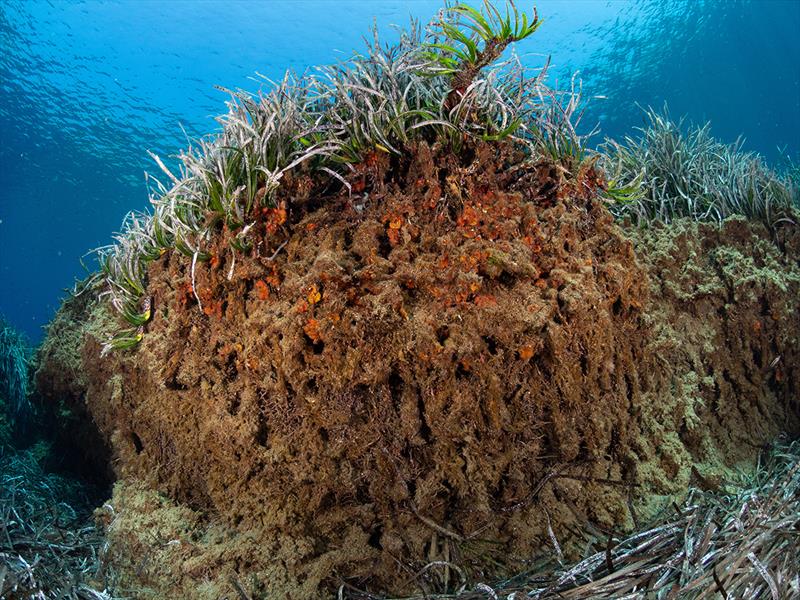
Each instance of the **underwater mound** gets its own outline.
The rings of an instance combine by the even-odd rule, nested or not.
[[[595,195],[597,173],[591,165],[570,181],[548,164],[526,161],[509,143],[466,146],[460,155],[420,143],[404,165],[377,153],[354,178],[370,190],[368,199],[346,193],[298,215],[277,215],[292,226],[280,255],[230,258],[222,235],[210,261],[195,266],[195,284],[204,312],[191,291],[191,266],[167,253],[150,266],[148,291],[156,315],[135,355],[113,353],[100,361],[101,341],[84,334],[78,348],[87,385],[79,394],[56,393],[86,407],[115,452],[115,468],[121,479],[142,481],[199,514],[207,514],[232,537],[222,560],[191,549],[200,570],[183,574],[179,584],[191,590],[193,573],[229,565],[263,580],[269,591],[303,597],[344,581],[376,592],[411,593],[420,587],[414,574],[434,560],[457,564],[471,581],[511,575],[556,538],[567,555],[577,556],[586,523],[602,531],[625,531],[652,516],[658,503],[692,483],[719,487],[729,467],[751,458],[781,431],[799,432],[797,355],[800,236],[791,229],[777,246],[763,227],[737,218],[720,227],[686,222],[643,232],[621,229]],[[44,390],[65,366],[57,354],[43,361],[37,379]],[[130,491],[118,490],[118,510],[144,511]],[[269,228],[277,211],[266,211],[257,227]],[[299,177],[286,185],[287,195],[306,185]],[[422,581],[444,577],[440,569],[422,575]],[[438,203],[447,185],[452,203]]]
[[[584,463],[579,477],[607,477],[612,464],[622,489],[596,504],[596,490],[574,497],[580,512],[602,513],[610,526],[626,514],[623,460],[629,450],[631,390],[646,335],[641,319],[646,279],[634,260],[632,249],[601,204],[577,185],[569,196],[552,168],[523,163],[510,146],[482,144],[459,155],[420,144],[409,164],[392,167],[387,159],[364,163],[370,200],[343,195],[296,222],[280,256],[231,260],[224,255],[228,240],[219,238],[219,260],[196,266],[195,284],[206,314],[199,319],[187,265],[166,255],[151,265],[148,290],[155,312],[169,311],[169,319],[154,320],[133,361],[116,356],[97,362],[100,346],[89,338],[82,349],[88,381],[86,404],[107,439],[113,440],[121,475],[146,480],[194,509],[211,510],[244,532],[307,540],[310,563],[322,554],[337,572],[388,590],[400,590],[409,573],[395,561],[409,564],[457,551],[451,545],[479,546],[478,535],[527,556],[538,547],[545,517],[538,497],[543,478],[555,464]],[[577,519],[549,498],[557,530]],[[461,196],[449,206],[439,201],[449,180]],[[589,183],[597,175],[590,167],[581,176]],[[492,571],[477,558],[476,572]]]
[[[235,93],[221,136],[184,153],[180,179],[158,160],[173,186],[156,185],[153,215],[133,215],[114,247],[100,250],[102,272],[63,304],[38,354],[37,397],[68,445],[98,471],[109,464],[119,480],[111,502],[97,513],[109,536],[107,559],[117,587],[148,597],[324,597],[332,592],[394,594],[448,592],[525,572],[543,554],[574,561],[601,541],[638,529],[691,487],[721,491],[733,470],[754,461],[762,447],[782,433],[799,434],[800,241],[790,189],[758,163],[741,177],[751,187],[745,203],[727,192],[692,204],[688,216],[717,215],[722,223],[704,224],[684,217],[652,163],[643,182],[636,150],[613,159],[584,151],[573,124],[578,98],[570,94],[565,101],[514,67],[481,73],[510,43],[534,33],[540,22],[513,11],[504,18],[487,4],[482,13],[461,5],[443,12],[433,29],[404,35],[398,47],[371,46],[369,55],[328,71],[329,81],[284,82],[259,100]],[[613,216],[630,210],[640,220],[672,201],[669,224],[637,229]]]

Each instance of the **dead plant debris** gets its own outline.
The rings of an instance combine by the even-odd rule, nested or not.
[[[532,562],[528,570],[509,579],[492,584],[480,583],[469,588],[465,584],[455,593],[427,592],[401,600],[486,599],[520,600],[525,597],[534,600],[604,598],[634,600],[642,599],[765,598],[780,600],[800,597],[800,440],[783,440],[764,451],[753,473],[717,492],[692,488],[682,506],[672,503],[662,516],[643,530],[623,538],[595,539],[584,559],[572,565],[560,565],[555,551],[550,551],[546,557]],[[386,600],[345,584],[339,588],[338,598],[352,600]],[[437,561],[428,565],[423,571],[450,569],[455,580],[460,571],[456,565]]]

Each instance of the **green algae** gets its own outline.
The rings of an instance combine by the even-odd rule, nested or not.
[[[652,515],[683,496],[691,484],[723,489],[753,468],[753,458],[761,446],[785,430],[798,430],[798,414],[775,409],[784,403],[769,386],[771,362],[797,353],[798,298],[800,294],[800,267],[763,228],[738,215],[725,221],[721,226],[680,219],[667,226],[628,230],[640,260],[648,266],[652,296],[647,317],[654,324],[650,350],[656,364],[666,373],[659,386],[645,397],[640,405],[645,429],[637,459],[640,478],[654,493],[636,504],[642,515]],[[731,380],[744,380],[732,389]],[[734,360],[720,359],[727,355],[735,356]]]

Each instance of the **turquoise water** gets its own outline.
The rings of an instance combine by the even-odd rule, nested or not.
[[[127,211],[147,206],[144,170],[155,170],[146,151],[168,156],[186,145],[185,135],[198,136],[215,130],[214,116],[224,111],[225,94],[213,86],[256,90],[255,72],[277,79],[288,68],[300,71],[343,58],[358,48],[374,20],[387,41],[397,38],[390,24],[406,24],[410,15],[426,22],[442,4],[434,1],[161,2],[142,0],[114,2],[40,2],[0,0],[0,312],[35,341],[75,277],[84,275],[79,258],[90,248],[107,243]],[[515,48],[527,65],[540,66],[552,55],[551,84],[566,84],[577,70],[587,96],[593,96],[583,123],[600,126],[603,135],[622,136],[642,122],[640,106],[669,104],[673,115],[686,114],[695,121],[712,120],[714,134],[728,142],[745,135],[747,149],[759,151],[774,163],[780,158],[779,147],[795,157],[800,150],[800,2],[794,0],[724,1],[679,0],[675,1],[542,0],[535,4],[546,21],[538,33]]]

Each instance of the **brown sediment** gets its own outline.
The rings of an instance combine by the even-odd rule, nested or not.
[[[548,163],[526,161],[510,144],[475,144],[458,154],[420,143],[402,160],[375,152],[350,177],[351,190],[330,191],[302,174],[289,178],[276,205],[257,216],[247,254],[231,250],[232,233],[221,229],[208,261],[195,266],[172,252],[151,264],[147,294],[153,298],[154,317],[138,350],[101,358],[98,336],[72,325],[72,353],[43,353],[37,379],[42,394],[88,412],[114,451],[118,483],[109,520],[110,559],[124,587],[147,586],[158,595],[198,598],[240,593],[303,598],[326,594],[342,584],[397,594],[459,586],[459,568],[472,581],[510,575],[544,551],[578,556],[593,535],[632,530],[693,483],[719,488],[732,468],[753,458],[761,446],[782,431],[798,433],[800,241],[796,228],[782,230],[775,241],[759,226],[737,219],[718,226],[681,223],[648,231],[622,230],[597,197],[603,180],[590,162],[570,173]],[[68,385],[49,383],[64,363],[84,374]],[[160,530],[161,546],[146,536]]]

